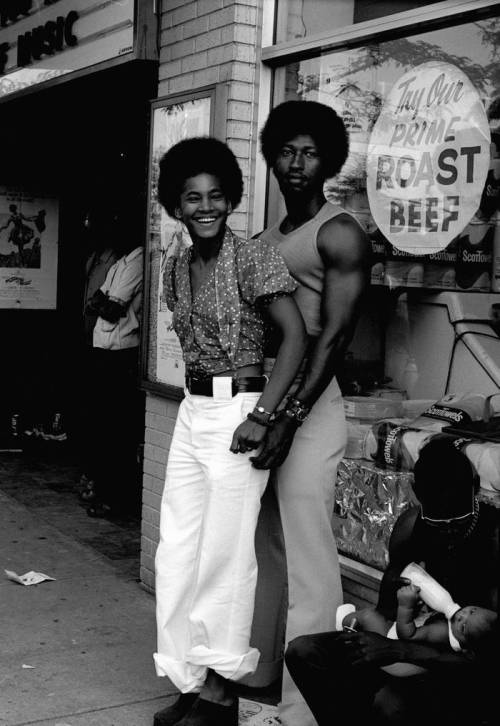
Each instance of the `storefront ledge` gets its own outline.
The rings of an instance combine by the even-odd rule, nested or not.
[[[340,567],[342,580],[344,598],[344,602],[348,603],[352,603],[357,607],[361,607],[374,606],[378,600],[378,592],[383,573],[379,570],[370,566],[356,561],[339,554]]]

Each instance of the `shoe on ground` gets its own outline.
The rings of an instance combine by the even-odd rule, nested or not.
[[[193,706],[199,695],[198,693],[188,693],[184,694],[180,694],[176,701],[172,705],[161,710],[154,714],[154,719],[153,726],[172,726],[180,721],[188,712]]]
[[[238,698],[230,706],[226,706],[199,698],[198,698],[191,709],[181,720],[177,722],[177,726],[238,726]]]
[[[91,482],[86,489],[80,492],[79,495],[80,500],[86,502],[91,502],[93,501],[98,497],[93,487],[93,482]]]
[[[88,516],[92,518],[104,518],[108,516],[112,513],[112,508],[108,504],[101,502],[96,502],[87,507],[86,511]]]

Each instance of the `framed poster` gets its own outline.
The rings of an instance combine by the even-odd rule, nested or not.
[[[56,309],[57,299],[58,230],[59,225],[58,200],[18,189],[0,187],[0,308],[15,309]]]
[[[202,135],[215,135],[216,119],[216,108],[225,108],[219,96],[223,90],[215,85],[192,93],[168,97],[152,102],[151,125],[145,282],[142,346],[142,387],[172,398],[182,398],[185,371],[180,345],[171,323],[171,315],[163,298],[163,273],[168,259],[191,244],[189,236],[182,223],[169,217],[157,199],[157,188],[159,172],[159,163],[163,155],[172,145],[185,138]]]

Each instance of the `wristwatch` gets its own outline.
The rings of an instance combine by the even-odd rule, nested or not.
[[[256,412],[259,414],[267,416],[268,418],[272,418],[273,414],[265,409],[264,407],[260,406],[255,406],[254,408],[254,412]]]
[[[291,418],[293,418],[299,426],[306,420],[310,410],[304,403],[297,399],[290,397],[287,401],[285,408],[285,414]]]
[[[247,418],[252,421],[259,424],[267,427],[271,426],[273,422],[275,417],[274,413],[267,411],[264,407],[260,406],[255,406],[253,410],[247,414]]]

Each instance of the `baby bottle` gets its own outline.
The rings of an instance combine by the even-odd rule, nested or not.
[[[444,588],[430,575],[421,567],[417,564],[413,562],[405,567],[401,574],[401,577],[409,579],[413,585],[420,588],[419,594],[421,598],[432,610],[442,613],[449,619],[460,607],[453,600],[448,591]]]

